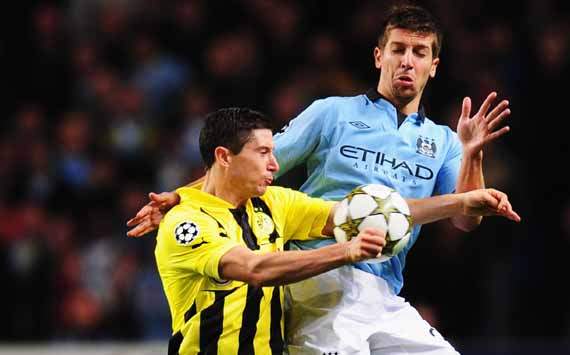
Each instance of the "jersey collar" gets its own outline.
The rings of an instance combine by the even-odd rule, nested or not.
[[[199,201],[200,205],[207,207],[233,209],[234,207],[232,204],[226,201],[211,194],[201,191],[199,187],[193,186],[186,186],[177,189],[176,191],[180,196],[180,203],[182,204],[189,201]]]
[[[377,89],[371,88],[365,94],[369,100],[373,102],[381,98],[382,99],[390,103],[392,106],[396,107],[393,103],[384,96],[377,91]],[[424,107],[421,103],[417,114],[417,118],[422,124],[425,120],[425,109]],[[403,113],[398,110],[396,110],[398,115],[398,125],[400,125],[407,116]]]

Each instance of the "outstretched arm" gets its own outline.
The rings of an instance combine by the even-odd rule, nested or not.
[[[500,191],[490,188],[486,189],[479,189],[462,193],[447,194],[420,199],[406,199],[414,225],[420,225],[458,216],[476,217],[487,216],[501,216],[507,218],[516,222],[520,222],[521,218],[513,209],[506,194]],[[330,212],[327,222],[322,232],[323,235],[333,235],[334,224],[333,219],[334,214],[338,205],[338,203],[333,206]]]
[[[458,123],[457,132],[460,140],[463,145],[463,158],[459,174],[456,185],[456,192],[459,193],[481,188],[485,187],[482,162],[483,156],[483,147],[493,141],[505,134],[511,129],[507,126],[499,128],[510,113],[509,104],[508,100],[503,100],[489,112],[492,104],[497,96],[497,92],[492,92],[487,97],[475,115],[470,118],[471,108],[471,99],[467,97],[463,99],[462,112]],[[474,229],[480,224],[482,217],[478,216],[461,215],[452,217],[452,223],[458,228],[465,231],[469,231]]]
[[[410,209],[414,224],[424,224],[456,216],[478,217],[485,216],[501,216],[517,222],[520,222],[520,217],[513,209],[508,199],[507,195],[500,191],[493,189],[477,189],[470,192],[450,194],[435,196],[423,199],[406,199]]]
[[[343,265],[368,259],[378,257],[385,245],[385,233],[377,229],[366,228],[357,237],[346,243],[335,244],[314,250],[292,251],[287,251],[275,253],[256,254],[244,247],[238,246],[231,249],[221,258],[219,266],[219,275],[224,279],[239,280],[258,287],[263,286],[281,285],[300,281]]]

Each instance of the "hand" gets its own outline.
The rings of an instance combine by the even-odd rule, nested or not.
[[[180,199],[179,194],[172,192],[163,192],[159,194],[151,192],[149,195],[150,202],[138,211],[135,217],[127,221],[127,226],[133,228],[127,232],[127,236],[132,237],[139,237],[157,229],[164,215],[174,206],[179,203]]]
[[[386,244],[386,232],[375,228],[366,228],[358,234],[358,236],[350,240],[347,247],[347,256],[351,263],[373,258],[376,258],[380,256],[383,248]]]
[[[488,143],[498,138],[506,133],[510,130],[509,126],[505,126],[497,130],[499,126],[511,112],[509,108],[509,102],[506,100],[501,101],[495,108],[488,113],[492,103],[497,96],[497,92],[492,92],[487,97],[481,106],[479,110],[473,117],[469,117],[471,112],[471,98],[465,97],[463,101],[462,109],[457,128],[458,136],[463,145],[465,154],[474,157],[481,154],[483,147]]]
[[[478,189],[463,193],[465,197],[464,204],[464,214],[470,216],[487,216],[491,215],[502,216],[519,223],[521,219],[519,215],[513,210],[506,194],[500,191],[493,189]]]

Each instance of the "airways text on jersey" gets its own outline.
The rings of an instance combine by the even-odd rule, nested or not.
[[[427,166],[422,165],[418,163],[410,162],[391,157],[382,152],[368,149],[352,145],[344,145],[340,147],[340,156],[350,160],[351,167],[360,170],[364,170],[386,175],[392,179],[394,178],[403,182],[408,182],[415,185],[418,184],[417,179],[426,180],[430,180],[434,178],[434,171]]]

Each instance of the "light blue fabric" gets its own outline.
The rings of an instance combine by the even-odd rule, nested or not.
[[[462,146],[457,136],[449,127],[438,125],[420,113],[415,113],[406,117],[398,128],[398,112],[391,103],[383,98],[369,98],[366,94],[352,97],[331,97],[313,102],[310,106],[274,136],[276,156],[281,168],[280,175],[298,165],[306,163],[308,178],[300,189],[309,195],[330,200],[340,200],[357,185],[377,183],[392,187],[406,198],[421,198],[433,195],[453,192],[461,163]],[[403,286],[403,272],[406,255],[417,239],[420,229],[419,225],[414,230],[410,241],[406,249],[388,261],[380,264],[357,263],[355,267],[385,279],[397,295]],[[334,239],[296,243],[300,249],[311,249],[334,243]]]

